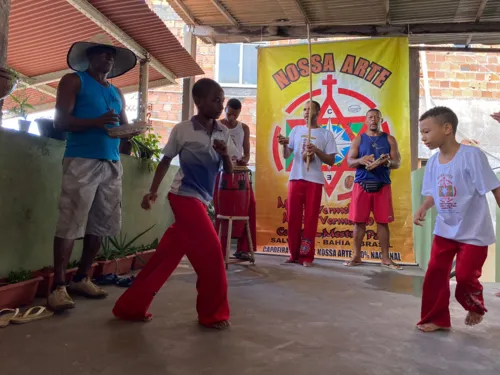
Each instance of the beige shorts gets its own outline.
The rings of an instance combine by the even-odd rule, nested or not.
[[[103,161],[95,159],[73,158],[64,158],[63,163],[63,172],[62,187],[59,202],[59,217],[56,229],[56,237],[67,239],[75,239],[82,238],[86,234],[98,236],[113,236],[119,234],[121,227],[122,177],[123,170],[120,162]]]

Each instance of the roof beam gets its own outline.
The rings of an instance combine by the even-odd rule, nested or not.
[[[212,3],[227,20],[234,26],[238,27],[240,25],[239,24],[236,20],[226,8],[217,0],[211,0]]]
[[[310,21],[306,11],[301,2],[301,0],[294,0],[294,1],[296,5],[303,17],[306,24],[310,24]]]
[[[162,80],[150,81],[148,84],[148,89],[151,89],[166,86],[171,84],[171,82],[167,79],[160,79]],[[125,95],[127,93],[138,92],[139,88],[138,84],[135,85],[127,86],[120,89]]]
[[[390,19],[390,0],[384,0],[385,6],[386,20],[386,24],[390,24],[391,20]]]
[[[109,34],[134,53],[140,59],[148,58],[151,67],[152,67],[165,77],[172,83],[174,83],[177,77],[158,60],[149,54],[148,51],[139,44],[123,31],[109,19],[87,1],[85,0],[65,0],[98,25],[102,29]]]
[[[478,9],[477,14],[476,12],[475,22],[479,22],[484,12],[486,6],[488,2],[488,0],[481,0],[481,2]]]
[[[53,87],[43,84],[36,86],[32,83],[31,78],[25,75],[14,70],[15,73],[19,79],[19,84],[25,88],[33,88],[43,93],[52,97],[56,97],[57,95],[57,89]],[[19,85],[16,90],[16,91],[19,90]]]
[[[59,81],[63,76],[67,74],[74,73],[74,71],[70,69],[64,69],[66,70],[62,70],[50,73],[29,77],[29,81],[31,86],[38,86]]]
[[[43,104],[34,105],[34,110],[28,110],[28,113],[34,113],[43,111],[55,108],[55,101]],[[160,79],[162,80],[150,81],[148,87],[150,89],[155,88],[162,87],[172,84],[168,79]],[[138,83],[137,85],[133,85],[121,88],[122,93],[126,94],[129,93],[138,92]],[[8,110],[4,115],[4,119],[10,118],[14,116],[8,115]]]
[[[200,26],[200,24],[191,13],[184,3],[180,0],[173,0],[173,1],[181,10],[190,23],[194,26]],[[206,38],[212,45],[216,44],[214,40],[210,37],[206,37]],[[203,39],[205,38],[200,38]]]
[[[500,33],[500,22],[474,23],[436,23],[404,25],[369,25],[347,26],[311,26],[311,37],[316,38],[336,36],[361,36],[365,37],[390,36],[424,35],[431,34],[453,34]],[[214,27],[204,26],[194,26],[193,34],[199,37],[231,37],[235,41],[239,38],[244,40],[244,38],[257,39],[264,38],[268,40],[275,39],[302,39],[306,37],[307,31],[305,26],[248,26],[250,27],[241,26],[238,28],[227,26],[218,26]]]
[[[470,44],[472,40],[473,36],[474,35],[468,35],[466,40],[465,47],[469,47]]]

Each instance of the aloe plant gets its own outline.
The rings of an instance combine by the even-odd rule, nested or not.
[[[135,253],[137,248],[132,246],[137,240],[152,229],[156,225],[152,225],[152,226],[135,236],[131,240],[127,241],[127,234],[123,235],[121,232],[119,236],[108,237],[104,238],[103,237],[101,250],[98,256],[98,260],[109,260],[130,255]]]

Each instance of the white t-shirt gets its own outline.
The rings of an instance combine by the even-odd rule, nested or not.
[[[289,142],[288,147],[294,152],[293,163],[290,175],[288,180],[303,180],[317,183],[324,184],[324,176],[321,170],[322,163],[316,154],[311,162],[310,161],[309,171],[307,171],[307,166],[303,159],[303,152],[305,152],[306,148],[308,133],[308,126],[295,126],[292,130],[289,136]],[[338,153],[334,137],[332,132],[324,128],[311,129],[311,143],[315,145],[318,149],[328,154],[334,154]]]
[[[243,126],[241,122],[238,122],[235,128],[231,128],[227,127],[229,133],[232,140],[237,151],[236,155],[233,157],[233,161],[235,161],[241,159],[244,155],[243,145],[244,141],[244,133]],[[223,123],[220,124],[224,125]]]
[[[461,145],[454,158],[448,164],[440,164],[439,159],[439,152],[432,156],[426,166],[421,195],[433,197],[438,214],[433,234],[449,239],[468,244],[480,246],[487,246],[495,242],[495,235],[487,201],[485,194],[499,187],[500,183],[492,170],[484,153],[476,147]]]

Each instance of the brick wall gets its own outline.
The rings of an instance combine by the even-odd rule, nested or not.
[[[474,53],[458,52],[426,52],[426,56],[430,91],[431,97],[436,98],[500,99],[500,75],[499,54]],[[425,94],[424,87],[423,72],[421,70],[421,89],[420,94],[423,98]]]

